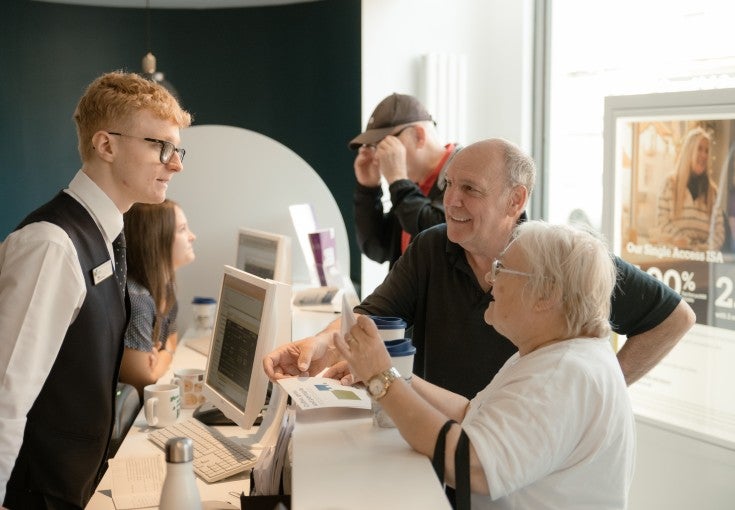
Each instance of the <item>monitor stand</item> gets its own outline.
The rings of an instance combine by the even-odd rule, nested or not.
[[[236,436],[226,436],[231,440],[245,447],[252,449],[262,449],[276,444],[287,405],[288,394],[277,384],[273,384],[268,405],[255,420],[253,427],[257,427],[256,431],[246,437]],[[218,426],[237,425],[228,418],[216,407],[206,401],[194,411],[193,416],[204,424],[210,426]]]
[[[245,446],[255,449],[260,449],[276,445],[283,422],[284,415],[287,407],[288,395],[277,383],[272,385],[272,390],[268,406],[262,412],[262,421],[256,432],[252,435],[245,438],[240,438],[239,442]]]
[[[234,426],[237,424],[230,419],[218,408],[209,402],[205,402],[195,409],[192,416],[204,424],[210,426]],[[256,420],[253,426],[259,426],[262,421],[262,413]]]

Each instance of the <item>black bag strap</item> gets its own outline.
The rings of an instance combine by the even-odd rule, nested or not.
[[[455,494],[456,510],[470,510],[471,506],[469,460],[469,439],[465,431],[462,428],[455,452]]]
[[[437,438],[432,461],[432,464],[441,484],[444,485],[445,457],[445,453],[446,437],[447,433],[453,424],[457,423],[456,421],[449,419],[440,430]]]

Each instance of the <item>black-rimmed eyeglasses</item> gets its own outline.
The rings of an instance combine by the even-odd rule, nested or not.
[[[498,274],[502,272],[509,274],[514,274],[516,275],[529,277],[533,276],[531,273],[523,272],[506,268],[503,265],[497,258],[492,264],[490,274],[491,282],[494,282],[496,279]]]
[[[160,146],[160,152],[159,159],[161,163],[165,165],[169,163],[174,153],[178,153],[181,161],[183,161],[186,151],[182,148],[178,148],[170,142],[158,139],[146,137],[139,137],[131,135],[128,135],[117,132],[108,132],[108,134],[118,136],[138,139],[159,144]]]

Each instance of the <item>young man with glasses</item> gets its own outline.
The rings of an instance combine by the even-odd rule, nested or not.
[[[357,237],[361,251],[369,258],[380,263],[389,261],[391,267],[406,249],[411,239],[422,230],[445,222],[442,200],[443,188],[443,175],[448,163],[459,148],[456,144],[442,144],[439,140],[434,121],[423,105],[413,96],[394,93],[381,101],[371,115],[365,131],[350,141],[349,148],[358,151],[354,164],[357,183],[354,195],[354,207]],[[392,209],[384,213],[381,176],[387,181]]]
[[[532,159],[511,143],[499,138],[473,143],[458,153],[447,170],[444,200],[447,222],[420,233],[389,273],[383,283],[354,310],[359,314],[400,317],[408,321],[416,350],[414,372],[428,381],[470,398],[487,385],[516,348],[510,341],[484,322],[483,317],[492,297],[486,277],[508,243],[515,226],[525,218],[524,210],[535,183],[535,166]],[[628,384],[633,383],[660,361],[694,324],[695,315],[679,295],[647,274],[616,257],[619,281],[612,298],[611,323],[615,331],[629,337],[617,356]],[[267,355],[263,361],[266,372],[272,379],[307,372],[313,375],[340,361],[331,337],[341,329],[339,318],[317,335],[287,345]],[[340,376],[347,365],[337,364],[326,376]]]
[[[107,450],[113,426],[115,393],[129,309],[125,284],[126,272],[122,216],[135,202],[160,203],[165,199],[169,180],[183,169],[184,150],[176,147],[180,140],[180,130],[190,125],[191,117],[164,88],[135,74],[115,72],[103,75],[90,84],[78,104],[74,114],[82,166],[67,188],[23,220],[0,247],[0,448],[0,501],[6,508],[84,508],[106,468]]]

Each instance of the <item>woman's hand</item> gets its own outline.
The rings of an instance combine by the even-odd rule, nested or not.
[[[390,357],[372,319],[366,316],[358,315],[356,318],[357,322],[342,339],[338,333],[334,333],[333,340],[337,349],[348,364],[351,372],[355,379],[365,381],[391,367]]]
[[[358,382],[359,382],[353,375],[350,370],[348,363],[345,361],[340,361],[330,367],[324,372],[323,377],[339,380],[340,384],[346,386],[350,386]]]

